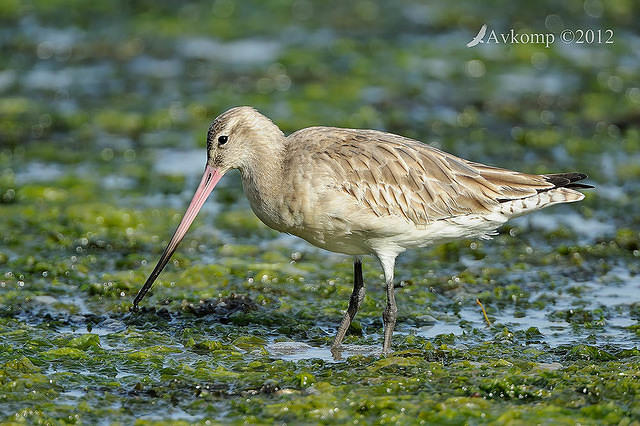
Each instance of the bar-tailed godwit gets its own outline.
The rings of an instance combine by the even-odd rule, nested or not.
[[[510,218],[556,204],[583,200],[584,195],[575,189],[592,187],[576,182],[586,178],[586,174],[574,173],[535,175],[490,166],[465,160],[415,140],[379,131],[321,127],[305,128],[287,136],[269,119],[251,107],[237,107],[224,112],[213,121],[207,135],[207,160],[203,177],[183,218],[153,271],[135,298],[132,309],[137,311],[138,305],[174,252],[208,196],[225,173],[235,168],[240,171],[244,190],[253,211],[261,221],[273,229],[298,236],[322,249],[354,256],[354,286],[347,310],[338,328],[332,348],[338,349],[365,295],[360,255],[374,255],[384,271],[387,301],[383,314],[384,330],[383,354],[389,352],[397,314],[393,282],[396,257],[409,248],[422,247],[461,238],[488,238]]]

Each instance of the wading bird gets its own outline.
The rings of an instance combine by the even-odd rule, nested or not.
[[[320,127],[305,128],[287,136],[269,119],[251,107],[237,107],[224,112],[213,121],[207,135],[207,160],[203,177],[183,218],[153,271],[133,301],[134,311],[172,255],[210,193],[224,174],[233,169],[240,170],[244,191],[256,216],[270,228],[300,237],[319,248],[354,256],[354,286],[347,310],[338,328],[332,349],[338,349],[365,295],[360,255],[373,255],[378,259],[384,272],[387,302],[383,312],[384,332],[383,354],[389,353],[397,312],[393,283],[395,258],[409,248],[421,247],[462,238],[488,238],[510,218],[556,204],[582,200],[585,196],[575,189],[592,187],[576,182],[586,178],[586,174],[574,173],[535,175],[489,166],[459,158],[418,141],[381,131]]]

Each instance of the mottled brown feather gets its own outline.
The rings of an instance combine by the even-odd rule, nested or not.
[[[318,166],[334,177],[333,181],[360,204],[367,207],[377,216],[394,215],[402,217],[416,224],[428,224],[434,221],[469,214],[486,214],[497,210],[500,202],[525,198],[536,194],[540,191],[555,187],[542,175],[533,175],[467,161],[423,143],[396,135],[376,131],[317,127],[311,127],[295,133],[289,138],[300,138],[310,142],[299,148],[311,153]]]

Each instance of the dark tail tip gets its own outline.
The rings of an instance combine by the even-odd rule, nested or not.
[[[582,180],[588,177],[585,173],[570,172],[572,173],[566,173],[550,174],[544,175],[545,179],[550,183],[554,185],[555,188],[561,187],[583,189],[595,188],[591,185],[580,183],[574,183]]]

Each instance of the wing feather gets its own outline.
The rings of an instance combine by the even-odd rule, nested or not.
[[[470,214],[485,214],[499,210],[499,204],[504,201],[522,199],[555,186],[543,175],[533,175],[490,166],[462,159],[420,142],[396,135],[377,131],[315,127],[301,130],[290,136],[313,141],[300,147],[319,153],[314,155],[314,166],[326,171],[332,177],[335,185],[377,216],[393,215],[401,217],[417,225],[428,224],[434,221]]]

